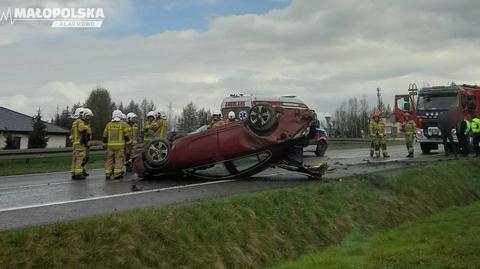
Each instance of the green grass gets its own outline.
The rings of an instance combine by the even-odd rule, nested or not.
[[[307,269],[328,268],[332,269],[379,268],[420,268],[424,269],[431,268],[439,269],[444,268],[480,268],[480,201],[468,207],[453,207],[441,213],[417,222],[410,223],[394,230],[376,234],[369,238],[364,235],[353,233],[340,245],[331,247],[323,252],[304,256],[297,261],[287,263],[274,269]]]
[[[0,159],[0,176],[19,175],[23,174],[38,173],[50,172],[65,171],[70,171],[71,167],[71,156],[62,156],[58,157],[43,157],[39,158],[19,159]],[[88,169],[99,168],[104,166],[105,153],[101,152],[91,152],[90,159],[88,165],[87,164]]]
[[[350,180],[328,183],[314,182],[303,187],[272,190],[255,193],[238,195],[213,201],[144,209],[99,216],[71,222],[4,232],[0,232],[0,268],[261,268],[278,264],[341,242],[352,232],[368,234],[381,230],[396,227],[406,222],[436,213],[448,207],[467,205],[480,198],[480,178],[476,177],[477,160],[461,160],[359,177]]]

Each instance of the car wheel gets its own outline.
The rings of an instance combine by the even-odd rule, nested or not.
[[[427,143],[420,143],[420,145],[422,153],[427,154],[429,154],[431,152],[431,148],[429,144]]]
[[[315,151],[315,155],[319,157],[323,157],[324,156],[327,149],[327,142],[324,140],[319,140],[317,143],[316,149]]]
[[[144,156],[149,165],[153,167],[159,168],[164,166],[168,162],[170,155],[171,149],[171,145],[169,141],[165,139],[157,139],[159,140],[154,140],[149,143],[146,147],[144,151]]]
[[[251,108],[248,118],[248,124],[253,131],[257,133],[262,133],[270,131],[275,127],[277,123],[277,119],[276,114],[271,106],[267,104],[259,104]]]

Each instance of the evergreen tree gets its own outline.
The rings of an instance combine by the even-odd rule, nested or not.
[[[47,145],[48,139],[46,130],[47,126],[42,120],[40,109],[39,109],[36,116],[32,118],[32,123],[33,131],[29,133],[28,148],[45,148]]]
[[[100,87],[95,88],[97,89],[92,90],[85,104],[85,107],[91,109],[94,115],[94,116],[91,120],[92,135],[94,140],[101,140],[103,133],[104,128],[106,124],[110,121],[114,105],[111,100],[110,94],[107,89]]]
[[[198,116],[197,108],[196,107],[193,103],[194,102],[190,102],[188,105],[183,108],[181,116],[178,120],[178,130],[181,132],[191,132],[199,127]]]

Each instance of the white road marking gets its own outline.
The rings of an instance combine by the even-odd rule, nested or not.
[[[135,195],[149,193],[171,190],[208,185],[226,183],[237,181],[239,179],[234,179],[230,180],[214,181],[184,185],[154,189],[142,191],[124,193],[104,196],[93,197],[74,200],[55,202],[41,204],[37,204],[24,206],[15,207],[0,209],[0,212],[4,212],[11,211],[26,209],[44,207],[56,205],[59,205],[75,203],[112,198],[119,197]]]

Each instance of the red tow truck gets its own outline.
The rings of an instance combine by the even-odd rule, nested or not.
[[[465,114],[476,115],[480,115],[480,87],[476,85],[457,85],[453,83],[448,86],[443,86],[425,87],[418,90],[415,84],[409,84],[409,94],[405,95],[395,95],[394,112],[396,122],[404,123],[404,116],[406,112],[410,113],[417,126],[416,138],[419,143],[423,153],[430,153],[431,150],[438,149],[438,145],[442,143],[441,132],[438,126],[438,118],[441,113],[454,109],[460,109]],[[452,128],[452,133],[455,141],[458,141],[456,135],[456,130]]]

